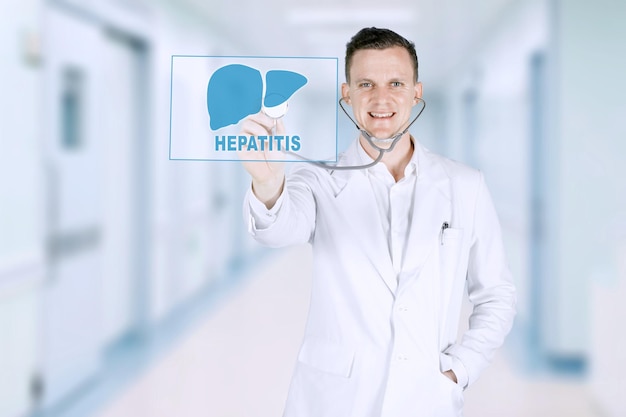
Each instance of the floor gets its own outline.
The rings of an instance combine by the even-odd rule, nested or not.
[[[307,312],[310,277],[311,251],[306,245],[269,253],[268,257],[260,262],[253,276],[243,280],[239,290],[221,302],[206,319],[184,337],[152,366],[145,371],[111,402],[97,413],[96,417],[170,417],[175,416],[196,417],[265,417],[281,415]],[[465,394],[465,417],[505,416],[510,417],[534,416],[603,417],[596,411],[584,382],[579,379],[546,379],[522,377],[502,352],[487,372]]]

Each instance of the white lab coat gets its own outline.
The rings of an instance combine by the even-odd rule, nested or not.
[[[244,205],[244,215],[249,223],[249,230],[259,242],[274,247],[309,241],[312,245],[314,268],[311,301],[305,335],[290,387],[284,417],[377,417],[462,416],[463,388],[440,373],[455,366],[470,385],[487,366],[511,327],[514,315],[515,293],[506,263],[497,216],[480,172],[432,153],[416,143],[418,166],[413,215],[402,272],[396,276],[369,180],[363,171],[329,171],[311,166],[301,166],[288,175],[280,207],[272,224],[264,229],[255,227],[248,200]],[[460,310],[466,280],[470,300],[474,305],[469,328],[459,343],[457,339]],[[340,166],[360,164],[356,141],[339,159]],[[451,226],[441,233],[444,221]]]

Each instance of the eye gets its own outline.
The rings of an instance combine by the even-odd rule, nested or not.
[[[359,82],[359,87],[364,88],[368,88],[372,86],[372,83],[370,82],[361,82],[360,84]]]
[[[398,81],[393,81],[395,82],[391,82],[391,86],[396,87],[401,87],[403,85],[402,82]]]

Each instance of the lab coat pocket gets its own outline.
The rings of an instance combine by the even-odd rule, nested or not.
[[[298,358],[299,362],[303,363],[320,371],[330,374],[347,378],[351,375],[354,358],[354,351],[338,344],[321,340],[306,340],[301,349]]]
[[[356,386],[352,376],[355,351],[339,344],[319,339],[306,339],[300,351],[285,410],[284,417],[350,417],[355,396]]]
[[[441,378],[445,381],[444,385],[447,385],[449,389],[462,391],[462,389],[459,384],[455,382],[443,373],[441,371],[439,374]]]
[[[462,294],[465,282],[465,274],[462,270],[464,264],[462,260],[463,252],[464,230],[448,228],[443,231],[439,248],[439,272],[440,284],[439,288],[440,292],[439,296],[441,309],[440,314],[441,325],[440,336],[445,343],[450,343],[447,338],[449,326],[456,328],[456,322],[454,318],[458,315],[457,311],[460,307]],[[456,329],[454,333],[456,336]]]
[[[449,275],[455,273],[459,263],[459,259],[462,252],[461,249],[463,241],[463,229],[446,228],[442,233],[439,251],[440,251],[440,263],[442,276],[445,278],[453,278]]]
[[[441,238],[441,242],[442,246],[450,245],[454,245],[462,240],[463,233],[463,229],[453,228],[447,228],[443,230]]]
[[[437,410],[436,416],[462,416],[462,410],[464,402],[463,391],[459,385],[442,373],[439,373],[439,380],[441,391],[440,404]]]

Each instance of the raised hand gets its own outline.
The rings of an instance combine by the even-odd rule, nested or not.
[[[273,119],[260,112],[246,118],[242,123],[240,135],[253,136],[257,139],[257,144],[261,143],[258,138],[264,136],[268,137],[263,146],[257,146],[258,150],[249,150],[245,149],[238,152],[239,157],[242,161],[243,165],[252,178],[252,185],[253,191],[257,198],[265,204],[268,209],[272,207],[281,194],[285,176],[284,171],[284,154],[275,147],[270,150],[269,142],[271,136],[280,136],[285,134],[285,129],[282,119]]]

